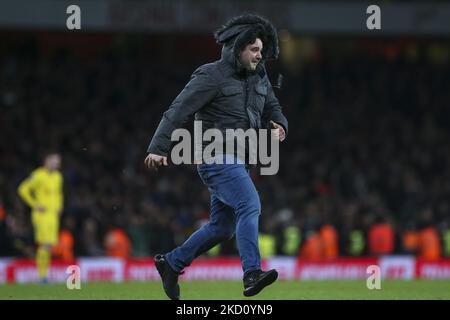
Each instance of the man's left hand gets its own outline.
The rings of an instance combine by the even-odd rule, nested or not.
[[[274,122],[275,121],[270,121],[271,124],[273,129],[276,129],[275,134],[275,138],[277,138],[282,142],[285,138],[286,137],[284,128],[280,125]]]

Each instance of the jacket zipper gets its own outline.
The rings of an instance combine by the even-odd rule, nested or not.
[[[249,88],[248,84],[248,80],[246,77],[244,81],[245,91],[245,108],[247,109],[248,98]]]
[[[248,79],[246,78],[244,79],[245,93],[245,100],[244,107],[247,114],[248,120],[248,124],[250,128],[251,126],[251,118],[252,118],[248,109],[248,104],[249,88]]]

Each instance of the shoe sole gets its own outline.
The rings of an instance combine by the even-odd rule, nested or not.
[[[257,294],[262,291],[265,287],[273,283],[278,277],[278,271],[274,270],[269,272],[262,278],[261,278],[257,285],[248,289],[244,291],[244,296],[248,297],[253,296]]]
[[[160,261],[162,262],[158,261],[165,256],[161,255],[156,255],[154,259],[155,265],[160,276],[163,284],[163,287],[164,291],[168,297],[172,300],[179,300],[179,296],[172,296],[164,286],[163,275],[164,262]],[[179,286],[177,283],[178,290],[179,292]]]

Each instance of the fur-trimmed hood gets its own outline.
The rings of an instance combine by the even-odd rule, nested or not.
[[[263,42],[262,58],[263,62],[269,60],[277,60],[279,53],[279,49],[277,32],[274,26],[267,19],[255,14],[245,14],[231,19],[217,30],[215,31],[214,36],[218,44],[224,45],[224,49],[230,50],[234,57],[237,57],[248,41],[255,33],[262,33],[265,38]]]

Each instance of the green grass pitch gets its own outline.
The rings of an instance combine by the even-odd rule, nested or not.
[[[250,300],[254,299],[263,300],[320,300],[324,299],[331,300],[366,300],[375,299],[379,300],[440,299],[450,300],[450,280],[386,280],[381,282],[381,289],[367,289],[365,280],[307,281],[287,281],[279,280],[272,285],[266,288],[259,294],[251,298],[247,298],[242,295],[243,288],[241,281],[180,281],[181,299],[192,300]],[[58,299],[71,300],[75,299],[88,300],[138,300],[142,299],[149,300],[163,300],[167,299],[163,291],[161,282],[102,283],[81,283],[81,290],[68,290],[64,284],[50,284],[46,285],[32,284],[0,284],[0,300],[17,300],[38,299],[53,300]]]

